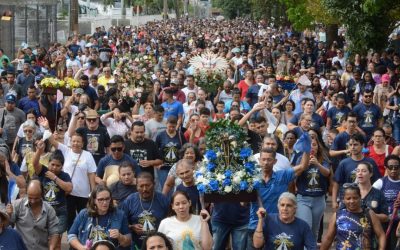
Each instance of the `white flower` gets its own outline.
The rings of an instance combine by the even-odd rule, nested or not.
[[[196,180],[198,183],[203,183],[205,179],[203,179],[205,178],[201,175],[197,177]]]
[[[236,141],[233,141],[229,144],[234,148],[238,147],[237,146],[237,142]]]
[[[256,161],[256,157],[255,159],[254,155],[253,155],[249,157],[248,160],[249,161]]]
[[[148,59],[146,55],[142,58],[146,60]]]
[[[216,179],[219,181],[221,181],[225,179],[225,175],[221,174],[217,174]]]
[[[209,180],[205,178],[203,178],[203,184],[207,186],[208,184],[209,186]]]
[[[245,175],[244,171],[240,170],[241,171],[238,171],[235,175],[239,176],[241,178]]]
[[[224,188],[224,192],[229,193],[232,191],[232,186],[227,186]]]
[[[241,180],[241,177],[240,176],[236,174],[233,178],[233,183],[235,184],[239,184]]]

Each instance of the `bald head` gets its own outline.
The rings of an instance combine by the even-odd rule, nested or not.
[[[31,180],[27,188],[27,194],[30,205],[33,206],[39,204],[41,204],[42,198],[42,189],[41,184],[39,180]]]

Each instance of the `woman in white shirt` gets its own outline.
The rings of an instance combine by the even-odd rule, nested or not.
[[[96,163],[91,153],[83,149],[83,142],[84,138],[81,134],[75,133],[71,136],[70,147],[67,146],[57,141],[53,135],[49,136],[49,141],[55,148],[60,150],[66,160],[65,161],[63,167],[63,171],[70,175],[73,185],[73,189],[69,196],[67,196],[68,224],[68,229],[72,225],[77,213],[86,207],[90,193],[95,187]],[[43,117],[39,117],[38,120],[39,124],[48,129],[49,128],[47,119]],[[49,130],[44,133],[51,133]]]
[[[201,210],[200,215],[194,215],[191,210],[192,210],[190,198],[187,193],[180,191],[176,191],[172,196],[171,203],[170,216],[161,221],[158,231],[163,233],[172,240],[174,250],[182,250],[189,249],[189,246],[194,247],[195,250],[211,250],[213,242],[211,234],[209,230],[208,221],[210,218],[208,211],[204,209]]]
[[[107,129],[110,138],[114,136],[115,135],[119,135],[125,138],[131,127],[133,122],[133,118],[127,113],[122,113],[121,111],[121,107],[117,105],[109,112],[101,116],[100,119],[103,124]]]

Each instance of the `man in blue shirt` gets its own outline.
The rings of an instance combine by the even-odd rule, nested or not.
[[[367,136],[367,140],[368,142],[373,132],[376,127],[382,127],[383,125],[382,112],[376,104],[372,103],[373,93],[371,90],[365,90],[362,98],[362,102],[355,106],[353,110],[358,116],[358,120],[360,128],[364,131]]]
[[[36,117],[37,117],[41,116],[39,104],[39,102],[36,96],[36,87],[33,85],[32,85],[28,87],[27,94],[29,94],[21,99],[20,100],[18,104],[18,108],[22,110],[26,113],[32,109],[34,110]]]
[[[92,105],[93,106],[89,107],[95,110],[98,110],[100,106],[100,102],[99,102],[97,93],[95,89],[89,86],[89,77],[86,75],[82,75],[80,78],[80,86],[89,97],[91,99]]]
[[[169,116],[173,116],[177,117],[177,125],[176,127],[177,129],[181,126],[182,122],[182,118],[184,113],[183,108],[183,104],[178,101],[173,99],[173,90],[171,89],[166,89],[164,92],[164,98],[166,99],[161,105],[164,109],[164,119],[167,120]]]
[[[294,167],[274,172],[273,167],[276,162],[276,153],[273,149],[267,148],[261,149],[259,163],[262,170],[263,179],[264,181],[258,189],[258,193],[263,207],[266,209],[267,213],[278,213],[277,204],[280,195],[288,190],[289,183],[293,181],[298,176],[309,166],[309,162],[310,156],[309,152],[304,152],[300,164]],[[254,249],[252,238],[258,222],[257,212],[260,204],[253,202],[250,207],[250,219],[248,227],[248,244],[247,249]]]
[[[23,66],[23,72],[18,75],[16,79],[16,84],[20,85],[22,88],[22,96],[26,96],[28,87],[34,84],[35,82],[35,76],[31,71],[31,67],[29,63],[25,63]]]

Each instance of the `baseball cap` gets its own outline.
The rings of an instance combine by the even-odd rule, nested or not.
[[[10,102],[15,103],[16,101],[16,97],[14,95],[10,94],[11,95],[7,95],[6,98],[6,102]]]
[[[77,94],[81,95],[84,94],[84,90],[81,88],[76,88],[75,90],[74,88],[74,93]]]
[[[98,117],[98,115],[97,111],[96,111],[92,109],[89,110],[85,112],[87,120],[88,119],[93,119]]]

